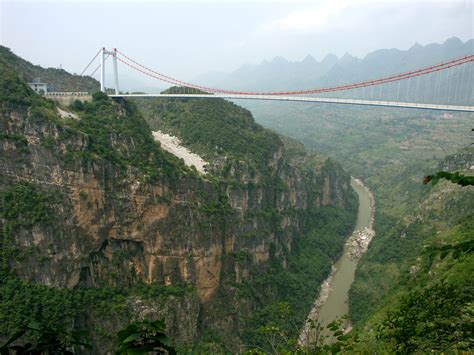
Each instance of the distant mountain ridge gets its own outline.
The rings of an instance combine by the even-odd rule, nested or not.
[[[271,61],[266,60],[257,65],[244,65],[229,74],[212,75],[203,75],[197,78],[199,84],[203,84],[230,89],[263,90],[303,89],[358,81],[401,72],[439,62],[452,58],[474,53],[474,39],[463,42],[458,37],[451,37],[441,44],[433,43],[423,46],[417,43],[407,50],[391,49],[380,49],[367,54],[362,60],[347,53],[340,58],[330,53],[319,62],[309,54],[300,62],[291,62],[282,57],[276,57]]]

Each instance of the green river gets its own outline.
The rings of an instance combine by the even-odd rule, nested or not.
[[[356,225],[353,233],[348,239],[344,246],[343,253],[334,265],[331,274],[325,282],[321,285],[321,289],[319,297],[316,301],[308,319],[315,320],[323,327],[340,317],[348,314],[348,293],[351,285],[354,279],[357,263],[363,253],[364,253],[373,234],[372,228],[374,211],[374,203],[372,193],[358,179],[351,179],[351,185],[357,193],[359,198],[359,207]],[[306,329],[305,328],[300,336],[300,342],[305,343],[309,341],[315,341],[314,336]],[[361,239],[365,246],[361,247]],[[332,342],[330,338],[324,342]],[[310,335],[304,336],[305,331]]]

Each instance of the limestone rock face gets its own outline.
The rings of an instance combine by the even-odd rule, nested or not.
[[[304,230],[304,221],[300,214],[287,212],[318,208],[326,204],[344,209],[352,195],[349,183],[349,176],[330,166],[311,174],[300,169],[298,164],[287,157],[283,146],[276,152],[267,166],[271,176],[283,184],[281,188],[261,183],[262,175],[250,169],[245,161],[232,163],[228,174],[233,180],[232,184],[218,184],[203,176],[187,176],[174,180],[163,176],[153,183],[147,182],[137,169],[120,167],[104,159],[70,159],[70,152],[83,152],[90,144],[91,137],[77,132],[66,134],[65,128],[50,120],[40,120],[28,112],[11,110],[0,113],[0,147],[0,189],[4,190],[20,182],[29,182],[60,197],[62,203],[51,206],[54,213],[51,224],[36,224],[15,234],[14,241],[19,248],[32,250],[23,260],[11,260],[11,267],[20,278],[59,288],[90,287],[111,287],[130,288],[142,283],[167,285],[188,284],[195,290],[192,296],[154,302],[132,299],[128,301],[139,318],[150,315],[165,316],[171,333],[187,344],[194,341],[203,329],[211,324],[230,332],[238,327],[235,317],[216,318],[210,315],[215,304],[224,298],[231,308],[251,310],[253,305],[243,307],[235,295],[235,283],[240,284],[249,277],[249,268],[268,262],[273,247],[278,258],[286,259],[281,250],[291,250],[293,239]],[[133,149],[136,142],[111,132],[110,138],[116,150]],[[9,137],[25,137],[27,144],[21,149]],[[245,254],[245,263],[235,256]]]

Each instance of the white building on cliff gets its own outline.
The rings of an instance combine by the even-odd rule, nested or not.
[[[48,84],[46,83],[42,83],[40,79],[41,78],[37,78],[33,80],[34,81],[27,84],[35,91],[40,94],[46,94],[48,91]]]

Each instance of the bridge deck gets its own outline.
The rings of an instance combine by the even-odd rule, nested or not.
[[[321,103],[355,105],[383,107],[392,107],[418,109],[439,110],[446,111],[469,112],[474,112],[474,106],[445,105],[417,103],[404,102],[388,101],[361,100],[353,99],[321,98],[316,97],[294,96],[262,95],[246,95],[224,94],[121,94],[117,95],[108,95],[111,97],[150,97],[173,98],[202,98],[213,99],[217,98],[230,99],[260,100],[281,101],[308,102]]]

